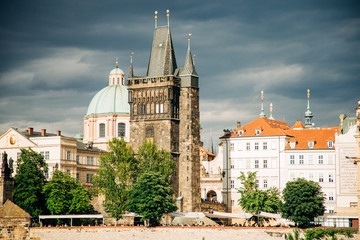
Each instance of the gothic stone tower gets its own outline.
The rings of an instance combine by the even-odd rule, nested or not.
[[[190,39],[188,45],[188,49],[184,68],[177,68],[175,55],[169,25],[155,28],[153,43],[146,76],[134,76],[132,62],[130,66],[129,78],[127,82],[129,94],[130,114],[130,141],[135,151],[142,145],[145,140],[149,139],[156,143],[159,147],[171,152],[174,160],[177,166],[177,170],[174,179],[174,188],[179,210],[185,212],[200,211],[200,157],[199,153],[200,141],[199,95],[198,75],[196,73],[190,49]]]

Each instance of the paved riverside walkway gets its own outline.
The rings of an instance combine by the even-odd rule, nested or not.
[[[87,227],[53,227],[31,228],[30,233],[30,238],[38,240],[58,240],[62,239],[79,240],[93,240],[97,239],[106,240],[130,239],[149,240],[160,240],[164,239],[179,240],[230,240],[234,239],[238,240],[267,239],[271,240],[284,239],[284,234],[294,230],[290,228],[265,228],[229,227],[179,227],[175,226],[169,227],[157,227],[153,228],[139,227],[105,226],[98,227],[91,226]]]

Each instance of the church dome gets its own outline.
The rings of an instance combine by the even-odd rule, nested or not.
[[[117,67],[115,67],[112,71],[111,69],[110,75],[115,74],[124,74],[123,70]]]
[[[89,105],[88,110],[86,116],[92,116],[116,114],[123,115],[130,115],[130,108],[128,102],[128,96],[127,87],[123,85],[111,85],[104,88],[97,93],[93,98]]]

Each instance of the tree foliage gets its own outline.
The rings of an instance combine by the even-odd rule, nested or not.
[[[138,172],[137,165],[138,165],[131,147],[127,147],[126,142],[122,139],[120,140],[115,138],[109,142],[109,147],[108,152],[100,155],[100,166],[97,173],[93,178],[95,186],[97,186],[100,192],[105,195],[105,200],[103,204],[107,212],[114,218],[119,219],[125,211],[128,198],[128,194],[132,184],[136,178]]]
[[[40,214],[46,213],[45,200],[42,190],[46,182],[46,178],[45,176],[48,170],[47,165],[42,155],[36,152],[31,149],[21,149],[21,153],[20,157],[17,161],[17,168],[15,178],[14,180],[15,184],[13,195],[14,197],[14,202],[20,207],[30,214],[35,220]]]
[[[163,214],[171,212],[176,210],[177,208],[172,196],[173,191],[168,182],[164,178],[161,172],[145,172],[140,176],[138,180],[133,186],[131,191],[130,191],[128,207],[129,211],[132,211],[143,216],[141,220],[149,220],[150,225],[158,225]]]
[[[58,214],[81,214],[94,213],[95,211],[91,203],[91,195],[87,189],[85,189],[77,179],[73,178],[68,174],[62,172],[56,169],[53,174],[51,181],[47,183],[44,187],[43,192],[46,197],[46,205],[51,214],[55,215]]]
[[[239,200],[239,205],[247,212],[258,213],[262,211],[273,213],[277,213],[279,211],[280,203],[279,192],[277,188],[273,187],[266,190],[260,190],[257,185],[256,180],[256,176],[257,172],[248,172],[246,177],[245,172],[241,172],[241,174],[238,179],[241,181],[242,187],[237,190],[241,194],[241,198]]]
[[[138,174],[140,175],[146,172],[159,172],[163,176],[166,181],[170,180],[170,177],[174,174],[175,168],[175,163],[172,159],[171,153],[165,150],[159,150],[156,144],[151,141],[145,141],[142,146],[139,147],[139,153],[137,158],[138,160]]]
[[[310,181],[300,178],[294,181],[287,182],[285,189],[283,191],[283,198],[284,202],[281,207],[282,216],[291,220],[297,223],[301,227],[308,226],[310,222],[316,217],[323,214],[325,210],[324,202],[325,200],[324,195],[321,191],[321,188],[319,184],[312,181]]]
[[[129,197],[129,192],[134,184],[138,181],[139,177],[146,173],[158,173],[169,186],[171,177],[175,170],[175,162],[173,161],[170,153],[164,150],[158,150],[157,145],[150,141],[145,141],[143,145],[139,147],[139,155],[135,158],[132,148],[127,146],[126,142],[122,139],[120,140],[114,138],[109,144],[108,152],[100,156],[100,166],[97,173],[94,177],[94,183],[98,188],[101,193],[105,195],[105,200],[103,204],[107,212],[114,218],[119,219],[127,208]]]

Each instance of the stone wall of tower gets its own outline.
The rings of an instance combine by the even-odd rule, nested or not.
[[[200,195],[200,155],[199,151],[200,145],[200,131],[199,96],[199,89],[190,87],[182,87],[180,97],[180,106],[179,147],[180,151],[179,162],[179,196],[183,196],[183,207],[182,211],[187,212],[200,211],[201,196]]]

